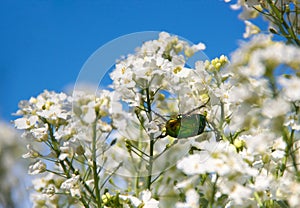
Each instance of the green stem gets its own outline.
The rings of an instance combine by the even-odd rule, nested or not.
[[[150,191],[151,185],[152,172],[153,166],[153,155],[154,147],[153,149],[154,145],[154,140],[152,139],[150,139],[150,156],[149,160],[148,173],[147,183],[147,187]]]
[[[284,158],[283,159],[283,163],[281,169],[281,177],[283,174],[287,167],[287,164],[289,157],[291,158],[293,167],[294,167],[295,175],[297,179],[297,181],[300,181],[300,173],[298,168],[297,159],[297,155],[298,151],[295,147],[294,143],[295,143],[294,135],[295,131],[296,130],[292,129],[289,136],[288,135],[284,135],[285,140],[286,144],[285,153],[286,154]],[[298,114],[299,106],[298,108],[295,104],[295,113]]]
[[[296,173],[297,180],[299,181],[300,179],[300,175],[297,163],[297,158],[295,157],[297,157],[295,153],[297,153],[297,150],[294,149],[294,141],[295,143],[294,136],[295,131],[293,128],[290,135],[290,145],[289,152],[291,156],[292,161],[294,169]],[[299,109],[299,107],[295,105],[294,104],[295,109],[295,113],[297,116]]]
[[[154,149],[154,145],[155,141],[154,140],[154,136],[152,132],[150,135],[150,142],[149,159],[148,171],[147,184],[147,189],[149,189],[150,191],[151,186],[152,172],[154,159],[153,157]],[[151,106],[150,95],[149,88],[146,88],[146,95],[147,99],[146,101],[147,105],[147,109],[149,121],[150,123],[152,120],[152,116],[151,111],[152,113]]]
[[[221,113],[220,117],[219,130],[223,128],[223,124],[225,119],[224,104],[221,100],[220,102],[221,106]]]
[[[97,125],[97,122],[98,118],[96,118],[92,125],[92,160],[92,166],[94,182],[95,189],[96,195],[96,199],[97,207],[100,208],[101,206],[101,198],[99,184],[99,178],[97,168],[97,156],[96,152],[97,148],[96,149],[97,135],[96,129]]]
[[[272,12],[273,12],[274,16],[272,15],[275,21],[275,23],[278,27],[283,36],[289,40],[291,42],[295,42],[293,43],[300,47],[300,41],[294,31],[292,27],[285,21],[284,16],[284,12],[278,9],[271,0],[267,0]]]
[[[263,204],[260,197],[259,196],[258,192],[254,192],[254,197],[256,200],[259,206],[259,207],[263,207]]]
[[[211,197],[209,201],[209,207],[212,208],[214,207],[215,195],[217,191],[217,181],[219,176],[217,175],[216,174],[216,178],[214,183],[213,184],[212,190]]]
[[[71,178],[70,169],[74,174],[75,170],[75,169],[72,164],[68,159],[64,159],[66,160],[59,160],[59,163],[63,170],[67,178]],[[52,150],[53,149],[55,153],[57,158],[58,158],[61,152],[59,148],[58,149],[59,144],[55,138],[54,136],[53,127],[52,125],[48,124],[49,126],[49,134],[52,146]],[[88,208],[89,207],[83,196],[78,199],[83,203],[84,207]],[[92,193],[86,183],[82,180],[81,176],[80,175],[80,180],[84,185],[90,193]],[[64,162],[66,162],[69,167],[69,170],[67,167]],[[47,123],[46,121],[43,122]],[[84,195],[85,197],[85,192]]]
[[[220,121],[218,127],[218,132],[220,132],[223,128],[223,126],[225,118],[224,103],[221,99],[220,101],[221,113],[220,117]],[[218,88],[220,88],[220,87],[222,83],[222,81],[220,80],[222,80],[218,73],[215,70],[214,72],[214,77],[215,77]]]
[[[293,146],[294,148],[294,132],[296,131],[292,130],[291,132],[290,141],[291,142],[290,145],[290,150],[289,150],[292,160],[293,165],[296,172],[297,174],[298,172],[297,162],[296,159],[296,155],[294,154],[295,152]]]

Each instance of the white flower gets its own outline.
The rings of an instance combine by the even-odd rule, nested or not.
[[[159,201],[155,200],[156,199],[151,198],[151,192],[148,190],[146,190],[141,193],[141,197],[140,198],[142,199],[144,206],[142,207],[147,208],[158,208]]]
[[[269,149],[273,142],[275,136],[272,132],[266,131],[265,132],[261,132],[256,134],[250,135],[243,135],[239,138],[242,139],[246,142],[246,144],[247,150],[253,154],[262,153],[264,153]]]
[[[33,146],[29,144],[25,147],[27,147],[28,153],[27,153],[21,156],[24,158],[35,158],[41,155],[40,154],[40,153],[31,147]]]
[[[15,120],[16,128],[23,129],[29,129],[41,125],[45,122],[56,125],[59,124],[68,118],[71,113],[72,112],[67,110],[69,102],[69,98],[66,94],[62,93],[58,93],[46,91],[39,95],[35,98],[31,97],[29,101],[21,101],[19,104],[19,109],[16,115],[21,115],[24,117]]]
[[[31,134],[36,140],[37,141],[47,141],[48,137],[48,124],[44,124],[43,126],[38,128],[34,128],[30,130]]]
[[[67,140],[71,138],[72,136],[76,135],[76,134],[78,130],[80,125],[74,121],[73,121],[66,125],[63,125],[59,126],[59,128],[55,131],[54,136],[56,140],[60,140],[62,139]]]
[[[251,97],[252,93],[249,89],[249,86],[248,86],[244,84],[240,84],[232,85],[226,84],[229,85],[227,88],[231,88],[229,92],[227,92],[228,101],[231,103],[237,103],[242,102],[250,97]]]
[[[42,176],[44,177],[34,178],[32,181],[33,186],[34,190],[40,191],[41,190],[46,189],[49,184],[54,181],[57,180],[58,176],[52,173],[50,173],[46,172],[45,175]]]
[[[60,150],[61,152],[58,159],[62,161],[63,160],[68,157],[72,157],[73,153],[73,151],[71,150],[73,150],[70,146],[70,142],[65,142],[64,141],[63,146],[60,147]]]
[[[178,99],[185,100],[185,98],[181,99],[181,95],[193,97],[187,93],[191,93],[191,84],[187,84],[190,79],[190,74],[191,70],[185,67],[187,58],[191,56],[196,52],[205,48],[204,44],[200,44],[191,46],[185,41],[178,40],[178,37],[169,34],[164,32],[159,34],[159,39],[145,42],[141,47],[137,49],[135,55],[129,55],[123,60],[116,64],[116,69],[111,73],[111,77],[113,80],[113,88],[121,95],[121,99],[129,104],[129,106],[139,106],[141,101],[141,89],[150,88],[151,91],[155,91],[159,89],[166,90],[171,93],[178,94],[180,98]],[[181,53],[185,51],[185,56]]]
[[[284,150],[276,150],[272,152],[271,155],[272,159],[276,162],[277,162],[283,158],[284,158],[286,154]]]
[[[73,175],[72,178],[67,179],[67,180],[62,183],[60,188],[63,189],[70,191],[72,197],[80,197],[81,195],[79,181],[79,177],[81,176],[77,175]]]
[[[199,199],[200,199],[199,195],[196,190],[192,189],[191,189],[186,192],[186,202],[182,203],[183,202],[177,202],[176,205],[177,208],[198,208],[199,206]]]
[[[177,163],[177,168],[181,170],[188,175],[202,174],[207,173],[216,173],[220,176],[228,177],[231,176],[235,176],[235,180],[240,176],[242,176],[241,181],[243,177],[244,178],[254,176],[258,173],[254,168],[249,167],[249,165],[244,161],[240,155],[238,155],[233,145],[229,145],[228,143],[224,142],[215,143],[204,141],[196,147],[203,150],[199,152],[201,153],[190,155],[184,158]]]
[[[52,173],[47,173],[42,175],[44,176],[42,177],[33,179],[32,182],[33,187],[35,191],[36,192],[30,192],[30,198],[33,204],[34,208],[44,207],[55,208],[59,206],[58,204],[59,200],[59,194],[55,194],[56,192],[56,188],[55,184],[56,182],[60,183],[61,177],[56,175]]]
[[[55,194],[56,190],[55,186],[53,184],[49,184],[48,187],[45,188],[42,193],[47,194],[45,195],[51,196]]]
[[[124,200],[128,200],[129,199],[131,203],[132,206],[133,204],[133,207],[137,208],[142,202],[140,199],[134,196],[130,195],[119,195],[120,199]]]
[[[199,154],[195,154],[193,155],[189,155],[189,156],[184,158],[177,163],[177,168],[183,170],[183,172],[184,172],[189,175],[200,174],[202,174],[206,172],[206,170],[207,169],[203,168],[203,160]]]
[[[271,156],[273,161],[278,162],[285,156],[286,143],[282,138],[281,136],[280,138],[279,138],[275,140],[273,145],[272,148],[273,152],[272,150]]]
[[[274,118],[278,116],[285,115],[287,114],[290,109],[290,105],[283,99],[278,97],[277,99],[273,99],[269,98],[264,101],[262,108],[262,114],[267,117],[270,118]]]
[[[96,105],[95,101],[92,101],[90,102],[86,105],[81,106],[82,111],[83,115],[82,114],[83,119],[86,123],[90,124],[95,121],[96,117],[95,107]]]
[[[260,31],[259,27],[258,27],[250,22],[250,21],[245,20],[244,22],[246,25],[246,30],[244,34],[243,35],[244,38],[248,38],[253,35],[256,34],[258,34]]]
[[[66,180],[62,183],[60,188],[68,190],[75,186],[78,182],[79,178],[79,175],[73,175],[72,177]]]
[[[33,204],[32,207],[35,208],[45,207],[50,208],[56,208],[58,207],[57,203],[58,199],[58,195],[53,195],[49,197],[49,195],[43,193],[35,192],[30,194],[30,200],[31,200]]]
[[[148,190],[143,190],[138,198],[134,196],[128,195],[120,195],[119,197],[124,200],[125,200],[129,199],[134,207],[140,207],[140,206],[144,208],[158,208],[159,203],[160,202],[152,198],[151,197],[151,192]]]
[[[33,175],[34,175],[45,172],[46,170],[46,164],[44,163],[40,160],[37,161],[32,165],[29,166],[28,174]]]
[[[194,55],[197,51],[204,50],[206,48],[204,44],[202,43],[198,43],[200,44],[194,45],[191,47],[187,47],[184,52],[187,57],[190,57]]]
[[[22,117],[24,118],[19,118],[14,121],[15,127],[18,129],[28,129],[32,127],[37,124],[37,123],[39,120],[38,116],[34,115],[28,118]]]
[[[248,6],[252,7],[253,6],[259,5],[260,4],[260,0],[245,0],[245,2]]]
[[[222,181],[220,184],[220,188],[222,193],[224,194],[228,194],[230,200],[231,199],[233,202],[233,204],[238,205],[246,205],[248,200],[250,200],[252,196],[253,192],[251,189],[233,181]]]
[[[289,187],[289,191],[290,189],[291,194],[288,198],[289,205],[294,208],[296,208],[300,206],[300,184],[295,182],[296,183],[292,183]]]
[[[64,111],[61,107],[59,103],[58,105],[48,104],[51,105],[44,110],[38,111],[37,114],[38,115],[46,119],[47,119],[48,122],[52,123],[59,119],[60,118],[66,120],[68,114],[64,112]]]
[[[259,76],[259,75],[264,73],[264,69],[259,68],[259,70],[255,68],[257,67],[257,66],[254,60],[252,63],[253,67],[248,67],[249,64],[250,66],[249,60],[251,57],[251,53],[252,53],[258,49],[264,48],[268,46],[273,44],[272,39],[271,41],[271,36],[259,34],[252,37],[250,41],[246,43],[244,42],[242,43],[239,49],[238,49],[232,54],[230,67],[231,71],[236,74],[236,73],[241,74],[248,77],[251,76]],[[263,53],[258,54],[263,56]]]
[[[297,113],[292,113],[287,117],[287,121],[284,124],[284,125],[289,127],[297,131],[299,131],[300,129],[300,115],[295,114]]]
[[[282,85],[283,89],[283,95],[290,101],[299,101],[300,99],[300,78],[299,78],[295,76],[290,77],[292,78],[288,78],[281,76],[278,80],[281,85]],[[299,55],[298,57],[300,57],[300,52]]]
[[[145,127],[145,129],[146,127],[149,134],[152,133],[157,133],[159,130],[159,128],[155,121],[151,121],[151,122],[146,124]]]
[[[255,178],[255,182],[253,187],[255,190],[256,191],[264,191],[271,187],[270,186],[271,177],[265,174],[263,175],[259,175]]]
[[[192,176],[187,179],[176,184],[175,187],[177,189],[185,188],[192,184],[194,184],[197,179],[197,175],[193,175],[195,176]]]

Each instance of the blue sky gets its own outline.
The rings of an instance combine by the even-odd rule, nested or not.
[[[244,23],[237,18],[238,12],[230,10],[229,5],[220,0],[163,0],[159,1],[133,0],[60,0],[53,1],[47,0],[2,0],[0,4],[0,24],[1,28],[0,39],[0,118],[10,122],[14,117],[10,114],[16,111],[18,102],[23,99],[28,99],[32,96],[36,96],[45,89],[61,92],[65,87],[74,83],[81,68],[90,55],[104,44],[120,36],[135,32],[146,31],[164,31],[181,36],[195,43],[201,42],[205,43],[207,48],[205,52],[208,57],[213,58],[222,54],[228,55],[238,47],[238,40],[241,40],[244,29]]]

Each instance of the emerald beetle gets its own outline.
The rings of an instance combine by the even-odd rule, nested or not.
[[[169,119],[166,123],[165,130],[166,128],[165,136],[169,135],[175,138],[184,138],[191,137],[202,134],[206,125],[206,118],[204,115],[200,114],[184,115],[180,114],[174,119]]]
[[[166,122],[165,127],[165,132],[164,132],[157,138],[163,138],[169,135],[169,136],[180,139],[180,138],[184,138],[193,137],[201,134],[204,130],[205,129],[207,120],[206,121],[206,116],[202,114],[190,114],[195,111],[200,109],[206,106],[210,99],[208,99],[208,100],[205,104],[198,107],[188,112],[189,113],[181,114],[177,115],[177,117],[167,120],[163,118]],[[156,113],[155,112],[159,117],[163,117]]]

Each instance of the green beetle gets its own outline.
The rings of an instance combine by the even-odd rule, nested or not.
[[[202,114],[190,114],[193,112],[202,108],[206,106],[206,105],[209,101],[209,98],[208,101],[203,105],[192,110],[185,114],[179,114],[177,117],[167,120],[165,126],[165,132],[164,132],[158,137],[161,138],[168,136],[168,135],[175,138],[186,138],[196,136],[201,134],[204,130],[205,129],[207,120],[206,121],[206,116]]]
[[[175,138],[184,138],[191,137],[202,134],[206,125],[206,118],[204,115],[200,114],[184,115],[180,114],[174,119],[169,119],[166,123],[165,130],[166,128],[165,136],[169,135]]]

